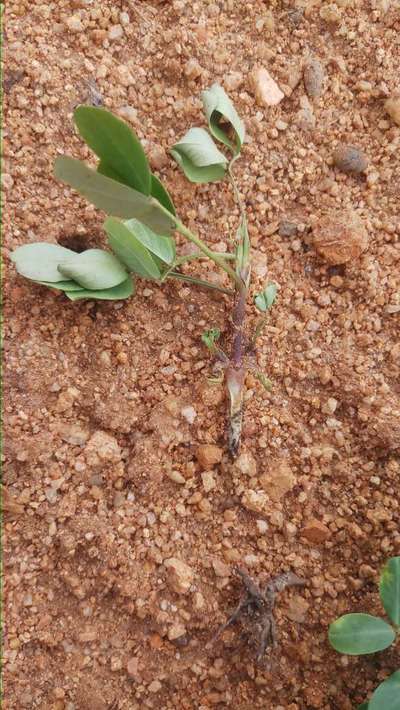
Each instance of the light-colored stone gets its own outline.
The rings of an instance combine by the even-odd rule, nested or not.
[[[179,622],[175,622],[168,630],[168,639],[171,641],[175,640],[185,635],[186,634],[186,630],[185,626],[181,623]]]
[[[186,480],[180,472],[175,470],[167,470],[167,477],[174,482],[179,484],[183,486],[186,482]]]
[[[230,570],[229,566],[217,558],[212,559],[212,565],[215,573],[217,577],[226,577],[230,576]]]
[[[299,596],[294,596],[289,600],[287,608],[284,612],[286,617],[295,622],[299,623],[303,623],[305,619],[307,612],[309,608],[309,604],[303,597]]]
[[[190,425],[193,424],[197,416],[197,413],[193,406],[186,406],[182,408],[181,413],[182,416]]]
[[[129,676],[138,682],[142,679],[141,678],[139,671],[139,659],[136,657],[131,657],[127,662],[127,672]]]
[[[118,113],[121,117],[126,119],[133,123],[136,121],[137,117],[137,109],[131,106],[123,106],[118,109]]]
[[[241,473],[250,477],[256,476],[257,472],[257,464],[255,459],[253,455],[249,452],[243,452],[238,457],[235,462],[235,468]]]
[[[216,482],[212,471],[206,471],[201,474],[202,481],[205,492],[207,493],[213,490],[216,486]]]
[[[187,62],[184,68],[184,74],[190,79],[196,79],[201,76],[203,70],[199,63],[197,59],[191,57]]]
[[[116,24],[116,25],[111,26],[108,32],[108,36],[110,40],[114,41],[122,38],[124,33],[123,34],[123,29],[121,25],[120,24]]]
[[[253,512],[260,513],[265,513],[267,509],[268,505],[268,498],[264,491],[260,490],[255,490],[249,489],[244,492],[241,501],[243,506],[247,509]]]
[[[286,460],[284,459],[272,463],[268,471],[259,478],[263,489],[273,501],[281,500],[287,493],[291,491],[296,484],[296,479],[289,466]]]
[[[199,446],[197,450],[197,459],[200,465],[205,469],[211,468],[217,464],[222,460],[223,452],[222,448],[215,445],[209,444],[205,444]]]
[[[88,430],[82,426],[78,424],[61,423],[61,421],[57,426],[57,431],[62,440],[72,445],[77,446],[83,446],[88,440],[90,435]]]
[[[105,465],[109,463],[118,463],[121,459],[121,450],[116,438],[100,430],[95,432],[90,438],[85,448],[85,457],[88,464],[94,466],[101,465]]]
[[[400,126],[400,94],[397,94],[387,99],[384,105],[385,110],[395,123]]]
[[[262,106],[273,106],[279,104],[284,97],[284,93],[280,90],[279,86],[264,67],[255,67],[251,75],[251,82],[258,103]]]
[[[167,570],[167,580],[169,585],[172,590],[179,594],[185,594],[189,591],[194,579],[194,574],[192,569],[184,562],[176,558],[172,557],[164,561],[164,565]]]
[[[224,83],[225,87],[228,92],[237,90],[241,86],[243,82],[243,74],[239,72],[232,72],[224,76]]]
[[[356,260],[368,248],[368,235],[362,220],[355,211],[351,210],[335,210],[319,218],[313,225],[313,241],[315,249],[326,262],[333,265],[342,264]]]
[[[316,519],[312,519],[301,529],[301,536],[307,539],[310,543],[315,544],[321,544],[328,540],[331,534],[329,528],[321,522]]]
[[[73,32],[81,32],[84,30],[84,26],[79,15],[75,14],[66,19],[66,25],[69,30]]]

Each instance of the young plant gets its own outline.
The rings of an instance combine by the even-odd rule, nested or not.
[[[192,127],[172,148],[171,153],[189,180],[195,183],[206,183],[228,178],[240,211],[240,219],[232,251],[225,253],[216,252],[181,222],[169,194],[156,175],[152,173],[140,142],[128,125],[104,109],[91,106],[79,106],[74,113],[74,120],[79,133],[99,159],[96,170],[78,160],[65,156],[55,159],[55,176],[87,198],[93,205],[110,215],[103,224],[113,253],[98,249],[90,249],[79,254],[56,244],[35,243],[21,246],[11,256],[19,273],[37,283],[63,291],[71,301],[90,298],[110,300],[123,299],[134,294],[136,276],[162,283],[168,279],[176,279],[233,296],[230,352],[226,353],[216,345],[220,333],[214,328],[203,334],[203,341],[218,360],[224,372],[229,401],[228,449],[233,457],[238,453],[241,437],[244,383],[247,370],[252,369],[266,388],[271,384],[254,366],[255,342],[266,322],[266,313],[275,300],[276,286],[270,283],[255,299],[255,306],[263,314],[251,338],[245,326],[246,306],[249,295],[251,270],[250,247],[245,207],[233,174],[233,166],[240,154],[245,134],[244,126],[228,96],[219,85],[215,84],[201,96],[209,129]],[[205,258],[212,260],[231,280],[231,289],[182,273],[183,264]],[[172,235],[175,229],[197,248],[190,255],[178,255]],[[218,149],[214,139],[223,145]]]
[[[388,623],[383,619],[364,613],[355,613],[347,614],[337,619],[330,625],[328,634],[330,643],[338,652],[350,655],[360,655],[372,653],[383,650],[399,640],[400,632],[400,556],[389,559],[381,573],[379,587],[381,602],[392,624]],[[378,686],[368,701],[359,706],[359,710],[400,710],[400,668]]]

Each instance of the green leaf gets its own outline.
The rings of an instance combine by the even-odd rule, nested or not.
[[[212,351],[215,350],[215,344],[219,339],[221,334],[220,329],[216,328],[212,328],[204,332],[201,337],[202,342],[206,345],[206,347]]]
[[[244,140],[245,134],[244,126],[231,101],[222,87],[215,83],[210,89],[203,92],[202,97],[204,109],[206,114],[210,131],[214,137],[224,143],[227,147],[231,149],[236,156],[239,153]]]
[[[379,586],[381,600],[385,610],[390,619],[395,626],[400,626],[400,556],[389,559],[382,571]]]
[[[99,249],[90,249],[60,262],[58,268],[62,275],[75,281],[86,289],[91,289],[95,290],[111,288],[126,280],[127,276],[127,271],[113,254]]]
[[[143,277],[157,280],[161,278],[161,274],[156,262],[152,257],[148,250],[142,243],[140,239],[133,232],[129,225],[114,218],[109,218],[104,222],[104,227],[107,233],[110,245],[121,261],[125,264],[129,271],[132,271]]]
[[[69,157],[64,156],[56,159],[54,172],[56,177],[75,189],[83,195],[98,208],[111,215],[125,219],[134,218],[138,219],[155,232],[159,234],[168,234],[173,230],[175,223],[173,216],[169,217],[162,211],[158,202],[155,198],[143,194],[131,188],[93,170],[80,161]]]
[[[144,246],[156,257],[164,264],[171,265],[174,263],[176,254],[175,243],[172,238],[158,235],[137,220],[132,219],[125,222],[125,224],[128,228],[142,244]]]
[[[54,283],[50,282],[42,281],[36,281],[36,283],[49,287],[55,290],[68,291],[79,291],[83,290],[83,287],[79,285],[79,284],[72,280],[62,281]]]
[[[103,108],[81,105],[74,110],[74,118],[78,131],[87,144],[100,159],[103,166],[108,166],[125,184],[146,195],[150,195],[151,174],[148,162],[142,146],[136,135],[127,124]]]
[[[66,296],[72,301],[76,301],[80,299],[115,300],[125,299],[134,294],[134,283],[130,275],[127,279],[113,288],[97,290],[67,291]]]
[[[157,199],[160,203],[164,207],[170,212],[174,215],[176,215],[176,211],[171,198],[168,192],[164,186],[155,174],[151,174],[151,195]]]
[[[395,638],[395,633],[391,626],[381,619],[364,613],[351,613],[343,616],[334,621],[329,628],[329,640],[334,649],[339,652],[351,655],[360,655],[367,654],[382,650],[391,645]]]
[[[357,710],[367,710],[369,707],[369,703],[367,702],[365,702],[360,705],[359,705]]]
[[[380,684],[374,692],[368,704],[368,710],[400,710],[400,670],[397,670],[386,680]]]
[[[76,254],[72,250],[53,244],[38,242],[24,245],[16,249],[11,255],[11,260],[15,263],[17,271],[25,277],[37,281],[42,281],[54,283],[63,281],[66,278],[59,272],[57,267],[61,260],[74,256]]]
[[[277,292],[277,287],[275,283],[270,283],[264,290],[264,291],[255,296],[254,301],[256,306],[259,311],[264,312],[268,310],[273,304],[275,300]]]
[[[219,150],[207,132],[201,128],[191,128],[181,140],[173,146],[170,152],[181,167],[186,176],[190,181],[198,183],[204,183],[218,180],[224,177],[227,166],[227,159]]]

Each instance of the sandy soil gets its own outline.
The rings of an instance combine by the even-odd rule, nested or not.
[[[366,658],[339,657],[327,644],[327,625],[346,611],[380,612],[376,583],[378,569],[389,556],[400,553],[399,512],[399,232],[400,127],[384,111],[384,101],[398,90],[400,7],[390,0],[319,2],[206,1],[120,2],[10,0],[7,4],[3,186],[7,203],[5,215],[5,444],[3,452],[5,488],[5,710],[28,708],[66,710],[251,708],[349,710],[400,664],[396,649]],[[70,303],[63,297],[18,278],[8,259],[9,251],[26,242],[46,240],[74,247],[103,244],[102,215],[52,178],[53,158],[64,152],[90,161],[89,153],[74,133],[71,112],[79,102],[100,102],[127,119],[144,141],[154,167],[167,184],[183,219],[212,244],[225,247],[239,217],[228,185],[195,186],[188,184],[168,155],[168,147],[192,125],[201,125],[199,93],[216,80],[225,86],[246,123],[248,141],[236,169],[248,210],[254,253],[254,289],[268,278],[279,283],[279,297],[259,346],[258,363],[275,384],[267,394],[251,375],[247,378],[246,419],[241,457],[233,466],[224,453],[224,401],[221,386],[207,382],[213,368],[199,337],[206,327],[229,328],[229,299],[170,283],[163,288],[140,281],[135,300],[119,303]],[[241,591],[236,565],[262,581],[289,569],[307,580],[307,587],[283,592],[277,607],[279,648],[259,667],[243,628],[231,627],[213,646],[206,645],[237,604]],[[315,247],[320,222],[350,208],[363,222],[365,249],[344,265],[331,264]],[[266,67],[286,95],[273,109],[257,104],[251,77],[256,66]],[[360,147],[369,162],[365,173],[349,176],[333,165],[333,151],[342,140]],[[311,55],[320,61],[324,76],[322,96],[310,99],[302,81],[302,63]],[[249,323],[256,317],[249,305]]]

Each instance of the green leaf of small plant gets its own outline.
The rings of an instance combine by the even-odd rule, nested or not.
[[[151,179],[151,173],[147,159],[142,146],[136,135],[125,122],[103,108],[81,105],[74,110],[74,119],[79,132],[87,144],[100,159],[103,171],[108,169],[116,175],[120,176],[120,180],[125,184],[146,195],[150,195]],[[109,172],[102,173],[110,176]]]
[[[146,247],[138,237],[140,230],[137,225],[141,223],[133,221],[125,223],[113,218],[109,218],[104,222],[104,227],[107,233],[109,242],[111,247],[118,257],[125,265],[130,270],[145,278],[160,280],[161,273],[156,262]],[[135,232],[132,228],[133,222],[135,223]]]
[[[111,253],[98,249],[90,249],[82,253],[73,256],[61,261],[58,267],[61,274],[65,277],[72,279],[86,289],[95,290],[101,290],[111,288],[121,283],[127,279],[127,272],[118,259]]]
[[[400,670],[397,670],[386,680],[377,687],[369,701],[368,706],[368,710],[400,710]]]
[[[94,290],[70,291],[66,291],[66,296],[72,301],[76,301],[82,299],[109,300],[120,300],[125,299],[134,294],[134,283],[130,275],[126,280],[114,287],[108,289]]]
[[[162,183],[155,174],[151,174],[151,195],[157,199],[163,207],[165,207],[171,214],[176,215],[176,211],[171,198],[168,192]]]
[[[387,614],[390,619],[395,626],[400,626],[400,556],[389,559],[382,571],[379,584],[380,596],[382,603]]]
[[[10,258],[15,264],[17,271],[23,276],[32,280],[39,281],[43,281],[52,283],[65,281],[65,277],[58,270],[58,264],[63,260],[75,256],[75,252],[71,250],[55,244],[43,243],[39,242],[25,245],[18,248],[12,253]]]
[[[136,218],[158,234],[169,234],[173,229],[176,223],[172,214],[170,218],[161,210],[158,201],[153,197],[144,195],[134,189],[101,174],[90,168],[80,161],[70,157],[64,156],[56,159],[54,171],[56,177],[78,191],[93,204],[100,209],[111,215],[125,219]]]
[[[220,329],[216,328],[212,328],[204,332],[201,337],[202,342],[206,345],[206,347],[212,351],[216,350],[215,349],[215,344],[219,339],[221,334]]]
[[[156,261],[162,268],[165,264],[169,266],[174,263],[176,254],[175,242],[172,238],[165,236],[158,235],[137,220],[134,219],[124,222],[125,225],[141,243],[145,247],[151,252]]]
[[[210,131],[214,137],[224,143],[227,147],[231,149],[236,156],[239,153],[244,140],[245,132],[244,126],[231,101],[221,86],[215,83],[210,89],[203,92],[202,97],[204,109],[206,114]]]
[[[351,613],[343,616],[335,620],[329,627],[329,640],[331,644],[336,651],[350,655],[360,655],[372,653],[382,650],[391,645],[395,638],[395,633],[392,627],[383,620],[379,618],[363,613]]]
[[[222,179],[225,175],[228,162],[226,158],[219,150],[206,130],[201,128],[191,128],[181,140],[173,146],[170,152],[181,167],[187,178],[191,181],[197,183],[206,183]]]
[[[56,290],[67,291],[80,291],[84,288],[73,280],[68,280],[66,281],[62,281],[54,283],[50,282],[42,281],[36,281],[37,284],[43,285]]]
[[[221,335],[221,332],[219,328],[210,328],[210,330],[205,330],[201,338],[204,344],[211,352],[215,352],[216,348],[215,344],[219,339]]]
[[[276,298],[277,290],[277,285],[271,282],[264,290],[264,291],[255,296],[254,302],[256,306],[259,311],[264,312],[268,310],[273,304]]]

